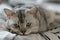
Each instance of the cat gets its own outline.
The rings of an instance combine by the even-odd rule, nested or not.
[[[44,32],[49,30],[60,26],[59,23],[59,17],[58,19],[59,16],[55,14],[59,14],[59,13],[51,10],[47,10],[39,6],[38,8],[38,6],[30,5],[21,5],[23,6],[19,6],[15,7],[14,11],[16,12],[14,13],[17,13],[19,21],[18,24],[14,24],[16,25],[11,27],[9,28],[12,33],[16,33],[20,35],[22,34],[22,35],[26,34],[24,35],[32,33]],[[15,27],[16,26],[17,26],[17,28]],[[17,32],[17,30],[18,30],[18,31]]]
[[[16,8],[16,6],[14,10],[17,14],[19,19],[19,23],[18,24],[20,25],[14,24],[18,26],[17,28],[14,26],[10,28],[11,32],[14,32],[21,35],[21,34],[24,35],[32,33],[44,32],[50,29],[56,28],[55,27],[54,25],[54,27],[50,25],[52,24],[53,25],[55,17],[55,14],[56,12],[50,10],[46,10],[40,7],[37,7],[33,5],[25,5],[21,6]],[[16,31],[19,30],[19,32]]]

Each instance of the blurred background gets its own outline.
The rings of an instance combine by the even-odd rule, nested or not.
[[[60,12],[60,0],[2,0],[7,3],[7,2],[11,5],[16,6],[18,4],[35,4],[42,7],[46,9],[51,10],[58,12]],[[1,0],[0,1],[1,3]]]
[[[8,3],[12,5],[16,6],[16,4],[35,4],[40,6],[46,9],[53,10],[57,12],[60,12],[60,0],[8,0]]]

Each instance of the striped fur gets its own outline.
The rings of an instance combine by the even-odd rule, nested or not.
[[[15,8],[15,12],[19,15],[18,17],[19,18],[19,28],[20,28],[20,31],[19,32],[24,35],[24,34],[30,34],[30,33],[38,33],[38,32],[44,32],[54,28],[53,29],[60,26],[59,24],[59,18],[57,19],[58,16],[56,15],[56,13],[59,14],[58,12],[55,12],[50,10],[43,9],[42,7],[37,7],[33,5],[33,6],[31,6],[31,7],[27,5],[25,5],[21,7],[20,5],[20,8]],[[37,11],[37,13],[35,13]],[[30,7],[30,8],[29,7]],[[32,10],[32,11],[31,11]],[[38,11],[37,10],[38,10]],[[28,26],[27,26],[28,25]]]

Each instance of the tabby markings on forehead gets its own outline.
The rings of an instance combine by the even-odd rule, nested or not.
[[[20,21],[20,23],[24,23],[25,16],[24,11],[25,10],[19,10],[19,14],[18,17]]]

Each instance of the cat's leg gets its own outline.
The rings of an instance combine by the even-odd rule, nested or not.
[[[25,32],[26,35],[31,33],[32,32],[29,28],[29,30]]]
[[[39,26],[35,26],[31,28],[26,31],[25,34],[36,33],[39,31]]]

